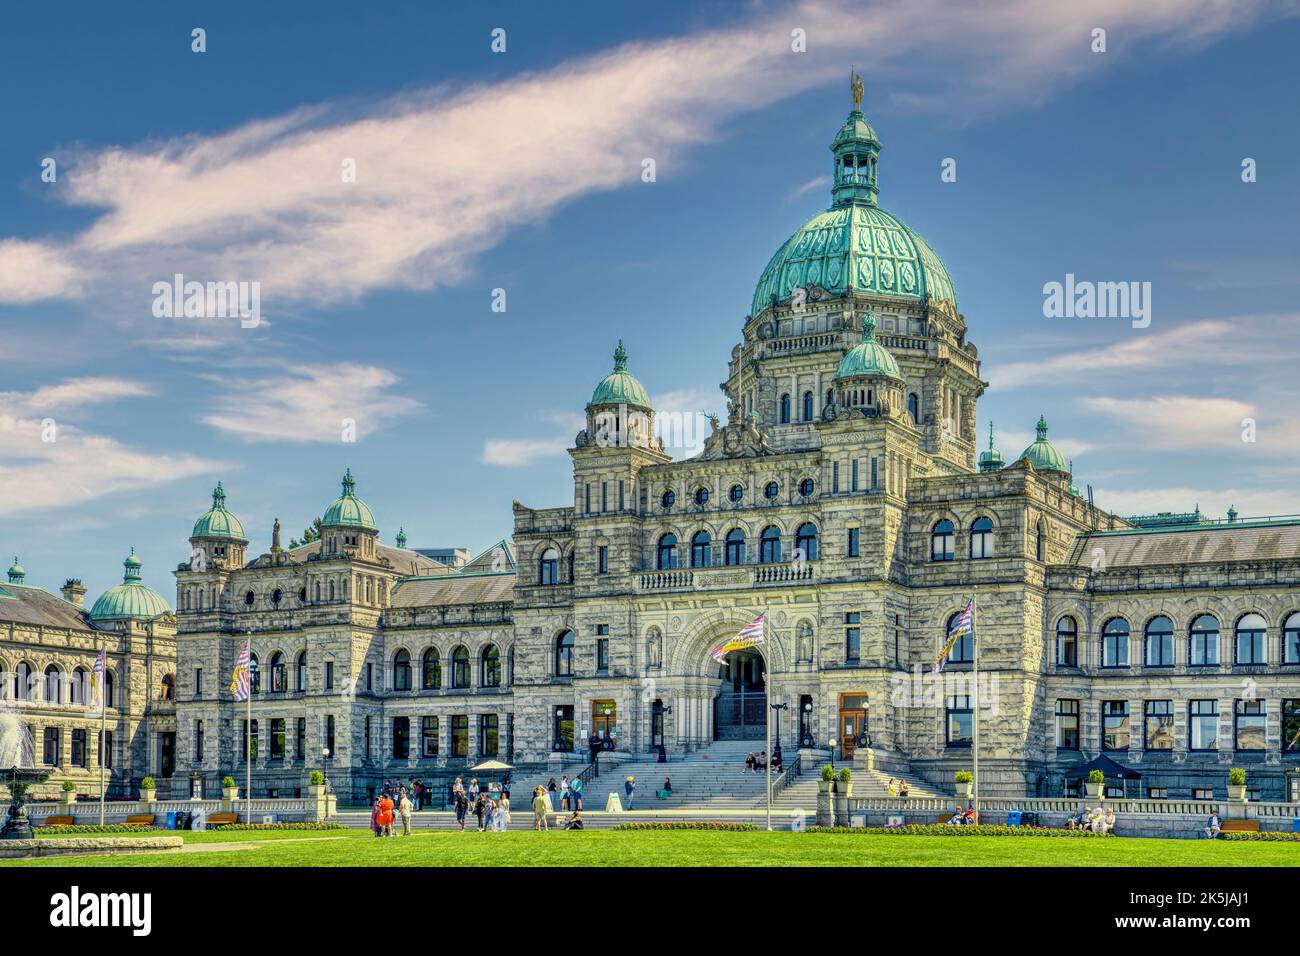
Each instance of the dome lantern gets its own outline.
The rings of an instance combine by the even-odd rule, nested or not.
[[[614,361],[613,371],[600,382],[594,391],[588,407],[603,405],[626,405],[647,409],[651,408],[648,394],[642,385],[627,369],[627,361],[628,355],[620,339],[613,355]]]
[[[348,468],[342,479],[342,493],[325,511],[321,520],[322,527],[337,527],[356,528],[375,533],[377,528],[373,513],[367,504],[356,495],[356,482]]]
[[[8,570],[8,581],[12,584],[22,584],[25,579],[25,569],[20,565],[18,557],[15,555],[12,566]]]
[[[834,156],[834,164],[832,194],[835,207],[858,203],[875,207],[878,195],[877,174],[877,161],[882,145],[860,108],[863,89],[860,77],[854,72],[851,77],[852,109],[830,147]]]
[[[994,425],[990,421],[989,430],[989,438],[988,449],[979,455],[978,464],[979,472],[991,472],[999,470],[1004,466],[1003,454],[994,447]]]

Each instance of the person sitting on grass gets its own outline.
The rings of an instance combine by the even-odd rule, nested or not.
[[[563,828],[567,830],[580,830],[584,829],[584,824],[579,810],[574,810],[565,823]]]
[[[1210,816],[1207,824],[1204,829],[1206,838],[1214,839],[1218,837],[1221,831],[1221,820],[1217,812],[1213,812]]]
[[[954,810],[952,817],[948,820],[947,825],[964,825],[964,815],[959,805]]]
[[[1087,824],[1088,827],[1093,833],[1100,834],[1104,833],[1105,817],[1102,807],[1099,806],[1093,810]]]
[[[1065,825],[1067,830],[1081,830],[1085,828],[1085,821],[1089,818],[1090,810],[1088,807],[1084,806],[1079,812],[1068,817]]]
[[[1108,835],[1112,834],[1116,821],[1116,817],[1113,809],[1108,807],[1105,812],[1103,823],[1103,832]]]
[[[977,822],[977,815],[972,803],[969,804],[963,816],[964,817],[963,821],[965,825],[975,825]]]

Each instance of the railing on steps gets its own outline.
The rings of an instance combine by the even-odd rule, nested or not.
[[[772,782],[772,792],[774,798],[781,791],[792,784],[801,774],[801,759],[796,755],[795,759],[784,767]]]

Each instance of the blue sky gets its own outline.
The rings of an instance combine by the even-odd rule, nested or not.
[[[0,552],[19,554],[36,584],[80,575],[94,594],[119,580],[122,556],[135,545],[149,582],[168,596],[189,529],[219,477],[260,554],[277,516],[292,535],[328,505],[350,465],[389,542],[402,524],[414,545],[484,547],[510,532],[512,499],[540,507],[569,503],[568,445],[618,338],[661,408],[712,411],[757,278],[774,249],[828,199],[829,143],[847,108],[850,65],[865,77],[864,110],[883,141],[880,203],[924,235],[948,265],[990,388],[980,402],[980,429],[995,420],[1008,459],[1029,441],[1039,412],[1102,506],[1123,512],[1236,506],[1244,514],[1300,512],[1296,360],[1300,130],[1294,122],[1300,27],[1295,3],[1203,0],[967,3],[889,0],[881,3],[625,4],[484,4],[469,12],[387,1],[378,11],[347,4],[74,4],[57,18],[30,4],[10,9],[0,43],[0,98],[5,110],[0,186]],[[151,285],[179,271],[191,278],[260,282],[264,323],[250,330],[229,319],[154,318]],[[1065,278],[1152,283],[1152,324],[1043,317],[1043,285]],[[359,441],[340,442],[340,418],[356,418]],[[192,28],[207,30],[207,53],[191,53]],[[957,182],[940,182],[941,161],[957,160]],[[506,29],[506,52],[492,53],[490,30]],[[642,158],[656,159],[656,182],[641,182]],[[1254,158],[1259,180],[1242,183],[1241,162]],[[1091,52],[1093,28],[1106,29],[1106,52]],[[1241,441],[1242,419],[1257,421],[1257,441]],[[41,181],[44,158],[56,159],[57,182]],[[506,289],[507,311],[490,310],[494,288]],[[356,160],[356,183],[341,182],[344,159]],[[56,422],[56,441],[40,441],[44,420]]]

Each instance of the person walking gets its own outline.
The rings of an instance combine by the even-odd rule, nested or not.
[[[593,731],[588,741],[591,758],[591,763],[596,763],[599,753],[603,748],[603,742],[600,736],[597,732]]]
[[[570,810],[570,785],[568,775],[562,775],[559,787],[560,799],[560,808],[565,811]]]
[[[467,798],[462,789],[454,793],[453,805],[455,809],[456,818],[460,832],[464,833],[469,806]]]
[[[398,804],[398,809],[403,830],[403,836],[411,836],[411,816],[414,806],[408,794],[403,793]]]
[[[476,796],[474,802],[474,812],[477,819],[479,833],[485,830],[485,816],[488,799],[484,793],[480,792]],[[474,786],[472,781],[471,786]]]
[[[628,775],[625,780],[626,810],[631,810],[633,807],[635,788],[635,779],[633,775]]]
[[[379,800],[378,821],[382,835],[387,837],[392,835],[394,808],[393,800],[388,795],[382,795]]]
[[[534,817],[533,830],[549,830],[547,817],[549,809],[549,803],[546,790],[542,787],[538,787],[534,794],[532,805]]]

